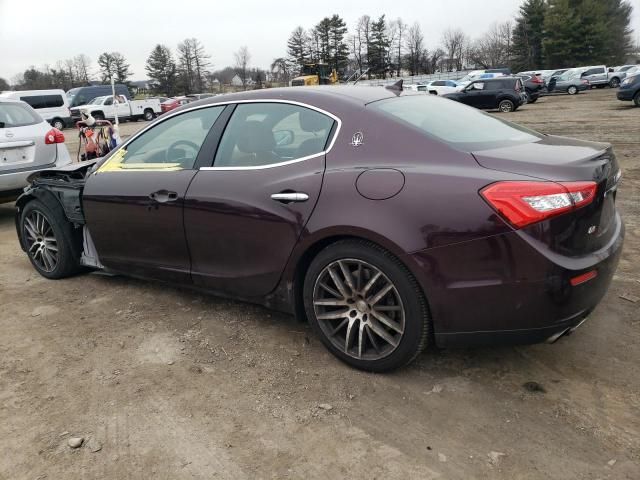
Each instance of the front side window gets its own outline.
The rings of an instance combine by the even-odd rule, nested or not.
[[[238,105],[226,128],[216,155],[214,167],[249,167],[266,166],[299,159],[321,153],[325,150],[334,122],[332,118],[317,111],[302,106],[280,103],[253,103]]]
[[[129,170],[181,170],[194,168],[197,156],[204,141],[211,128],[223,110],[225,106],[219,106],[199,109],[174,116],[148,130],[116,152],[100,167],[100,171]]]

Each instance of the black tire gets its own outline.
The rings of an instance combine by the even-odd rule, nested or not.
[[[633,101],[636,107],[640,107],[640,91],[636,93],[633,99]]]
[[[578,93],[578,89],[576,86],[572,85],[567,88],[567,93],[570,95],[575,95]]]
[[[510,100],[506,99],[505,99],[501,101],[500,100],[498,107],[499,110],[504,113],[509,113],[515,111],[516,107],[514,102]]]
[[[406,267],[393,255],[378,245],[362,240],[343,240],[330,245],[320,252],[312,261],[305,275],[303,289],[303,298],[306,314],[312,327],[328,350],[341,360],[353,367],[371,372],[383,372],[393,370],[412,362],[428,345],[431,331],[431,321],[425,297],[416,280]],[[340,335],[334,335],[334,341],[325,332],[316,315],[316,308],[314,304],[314,294],[327,267],[340,260],[365,263],[381,272],[385,282],[392,285],[400,298],[404,325],[402,332],[390,351],[380,358],[368,359],[358,358],[354,355],[347,353],[349,349],[339,348],[332,342],[341,343]],[[335,321],[349,320],[346,316]],[[368,320],[365,314],[362,324]],[[371,334],[372,328],[364,331]],[[368,339],[372,349],[374,344]],[[373,322],[372,314],[369,322]],[[370,293],[374,291],[373,286]]]
[[[73,227],[65,218],[63,213],[55,208],[50,208],[39,200],[32,200],[23,207],[20,218],[21,241],[34,268],[43,276],[50,279],[59,279],[71,276],[83,270],[79,262],[81,245],[77,232],[73,232]],[[35,257],[35,252],[30,241],[30,237],[27,227],[27,219],[31,220],[36,213],[42,215],[46,220],[51,228],[48,236],[52,235],[56,242],[57,252],[55,267],[48,270],[42,267]]]
[[[614,78],[611,79],[609,83],[610,88],[618,88],[620,84],[620,80],[619,79],[614,77]]]
[[[95,112],[91,114],[94,119],[97,120],[105,120],[105,117],[103,113],[101,112]]]
[[[154,119],[155,117],[154,111],[150,109],[146,109],[144,112],[143,117],[145,121],[150,121]]]
[[[529,97],[528,103],[532,104],[536,103],[539,98],[538,96],[533,96],[535,97]]]
[[[54,118],[51,122],[52,127],[53,127],[59,130],[63,130],[65,128],[65,124],[63,120],[59,118]]]

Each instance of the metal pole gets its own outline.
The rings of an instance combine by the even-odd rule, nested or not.
[[[116,126],[119,126],[118,110],[118,106],[119,102],[118,103],[115,91],[115,84],[113,76],[111,79],[112,94],[112,98],[114,107],[115,123]]]

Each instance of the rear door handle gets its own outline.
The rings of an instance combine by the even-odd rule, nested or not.
[[[149,194],[149,198],[159,203],[163,203],[172,202],[178,199],[178,195],[176,192],[164,190],[160,190]]]
[[[271,195],[271,199],[284,203],[299,202],[303,202],[308,201],[309,197],[306,193],[298,192],[282,192],[280,193],[276,193]]]

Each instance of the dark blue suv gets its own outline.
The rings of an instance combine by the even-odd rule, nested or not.
[[[621,84],[617,93],[617,99],[625,101],[629,101],[633,100],[636,106],[640,107],[640,74],[636,74],[636,75],[626,78]]]

